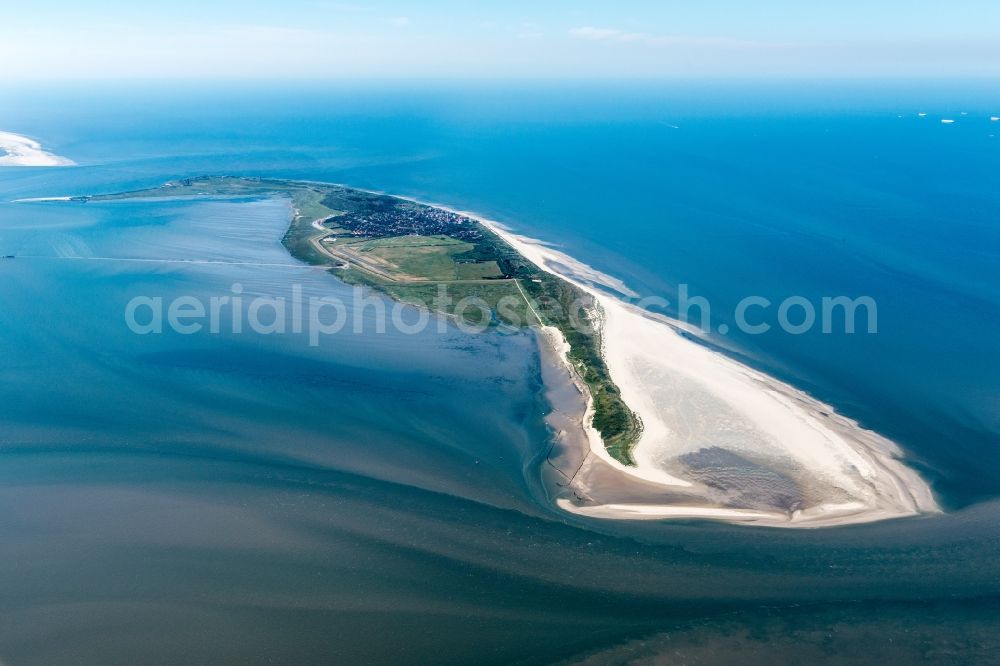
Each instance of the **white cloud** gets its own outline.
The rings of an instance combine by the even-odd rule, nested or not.
[[[639,32],[631,32],[610,28],[601,28],[590,26],[571,28],[568,33],[577,39],[602,42],[625,43],[634,43],[658,46],[702,47],[728,49],[771,49],[788,46],[786,44],[762,42],[722,37],[712,37],[673,35],[657,35]]]
[[[293,44],[296,40],[317,38],[322,35],[315,31],[301,28],[264,25],[233,24],[220,27],[219,32],[226,38],[236,40],[245,40],[250,42],[261,43],[288,42]]]
[[[624,42],[647,41],[651,40],[652,36],[645,33],[637,33],[608,28],[601,28],[590,26],[585,26],[570,29],[570,35],[578,38],[596,41],[611,41]]]
[[[918,71],[927,76],[1000,75],[1000,44],[995,40],[876,42],[860,40],[757,41],[754,34],[675,34],[641,23],[587,23],[583,19],[557,27],[547,21],[529,22],[522,15],[509,21],[472,22],[467,31],[458,26],[443,26],[422,16],[395,16],[405,10],[362,12],[360,6],[356,14],[336,16],[326,21],[274,22],[255,16],[245,22],[145,23],[130,15],[113,22],[75,18],[60,26],[27,24],[11,28],[5,15],[0,45],[0,86],[9,81],[40,79],[221,79],[421,77],[446,78],[558,78],[693,76],[893,76]],[[450,39],[430,39],[440,31],[448,33]]]

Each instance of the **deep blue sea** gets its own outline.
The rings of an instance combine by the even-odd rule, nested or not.
[[[973,82],[517,84],[73,85],[7,89],[0,99],[0,130],[32,136],[79,167],[0,170],[0,255],[18,255],[0,264],[0,498],[0,661],[124,661],[139,649],[163,660],[497,662],[618,661],[674,653],[700,664],[749,655],[802,661],[822,658],[941,661],[995,656],[1000,578],[1000,128],[1000,88]],[[933,486],[946,515],[832,530],[788,532],[698,523],[597,523],[564,516],[545,503],[538,470],[549,443],[537,350],[530,335],[343,332],[312,348],[303,335],[208,334],[136,336],[125,325],[124,306],[133,296],[224,295],[238,281],[248,294],[286,295],[294,282],[309,295],[344,294],[350,289],[325,272],[296,264],[280,245],[290,214],[283,201],[184,201],[89,203],[10,203],[13,199],[113,192],[153,186],[178,177],[218,174],[303,178],[381,190],[482,213],[622,280],[641,296],[662,298],[675,315],[680,286],[710,302],[710,343],[833,404],[838,410],[896,441]],[[736,305],[749,295],[769,299],[871,296],[877,304],[877,332],[742,333],[735,320]],[[775,325],[774,309],[754,316]]]

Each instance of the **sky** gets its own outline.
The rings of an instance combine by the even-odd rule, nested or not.
[[[408,2],[404,1],[236,0],[33,0],[0,3],[0,81],[37,80],[148,79],[535,78],[837,77],[1000,77],[1000,2],[975,0],[762,0],[533,0]]]

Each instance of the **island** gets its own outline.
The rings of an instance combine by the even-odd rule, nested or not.
[[[536,331],[543,357],[543,375],[554,410],[547,417],[554,437],[543,471],[553,504],[574,514],[598,519],[713,519],[776,527],[821,527],[919,515],[940,510],[927,483],[903,461],[900,447],[805,393],[703,344],[677,321],[642,309],[619,297],[629,292],[623,284],[542,242],[517,235],[504,226],[475,215],[396,196],[336,184],[269,178],[211,176],[181,179],[147,190],[58,199],[88,203],[129,199],[282,197],[290,201],[290,223],[283,241],[290,254],[305,263],[326,268],[339,279],[473,325]],[[460,307],[473,298],[481,307]]]

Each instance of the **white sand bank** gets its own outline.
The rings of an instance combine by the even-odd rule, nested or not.
[[[640,416],[645,430],[634,452],[637,465],[629,468],[611,460],[589,422],[589,412],[582,421],[591,451],[574,475],[578,498],[558,500],[561,508],[594,517],[631,519],[710,518],[775,526],[814,527],[866,522],[939,511],[929,486],[898,458],[903,454],[896,444],[835,413],[832,408],[785,384],[681,335],[669,319],[649,314],[595,288],[594,284],[619,290],[620,283],[537,241],[515,235],[498,224],[477,217],[542,269],[557,274],[594,295],[603,310],[604,357],[624,400]],[[737,498],[693,475],[685,462],[704,454],[705,448],[730,453],[749,465],[748,469],[773,472]],[[774,507],[765,502],[754,503],[754,494],[786,481],[801,494],[787,507]],[[629,491],[622,485],[629,477],[640,483],[642,489]],[[546,337],[562,337],[553,329]]]
[[[7,132],[0,131],[0,166],[21,166],[36,167],[71,166],[75,164],[72,160],[56,155],[44,150],[38,142],[27,137]]]

